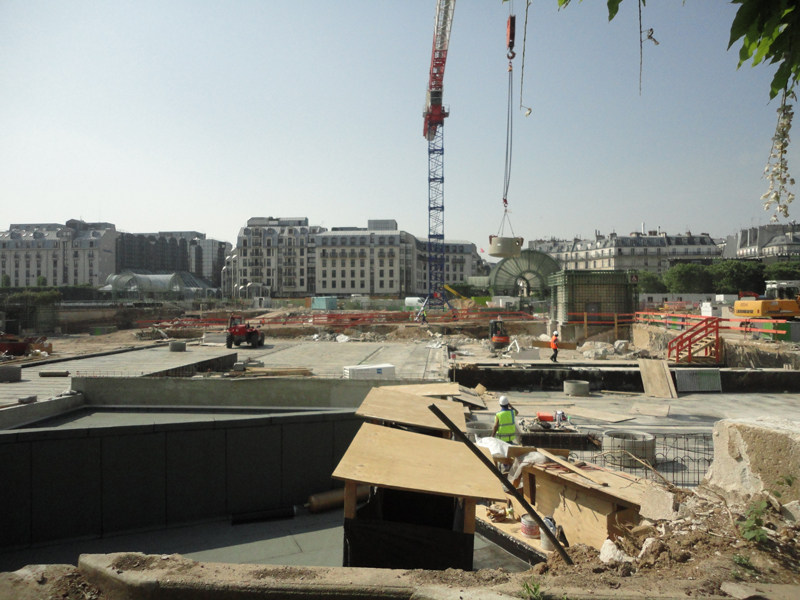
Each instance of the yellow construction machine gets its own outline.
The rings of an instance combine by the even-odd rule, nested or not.
[[[760,297],[746,298],[755,295],[749,292],[740,292],[739,300],[735,302],[733,313],[736,317],[754,318],[795,319],[800,317],[800,280],[790,280],[786,281],[766,281],[766,293]]]

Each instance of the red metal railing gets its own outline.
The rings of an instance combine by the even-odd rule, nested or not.
[[[668,343],[668,351],[667,356],[668,360],[673,359],[673,353],[675,362],[682,362],[681,353],[686,352],[685,362],[689,363],[693,362],[695,345],[705,340],[710,336],[714,337],[713,343],[703,345],[702,356],[714,358],[716,362],[720,362],[721,357],[720,336],[720,317],[703,317],[701,321],[694,324],[688,329]]]
[[[745,335],[755,333],[774,337],[785,333],[785,331],[773,329],[775,324],[786,324],[787,320],[773,319],[753,319],[734,317],[718,317],[720,332],[740,332]],[[636,313],[635,323],[663,326],[669,329],[684,330],[707,318],[696,314],[679,314],[641,311]]]

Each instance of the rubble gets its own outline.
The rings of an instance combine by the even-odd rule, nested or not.
[[[653,520],[673,520],[678,518],[678,501],[674,493],[658,485],[652,485],[647,487],[642,499],[639,513],[641,517]]]
[[[602,545],[599,556],[600,561],[606,564],[629,562],[633,562],[634,559],[623,552],[610,540],[606,540]]]

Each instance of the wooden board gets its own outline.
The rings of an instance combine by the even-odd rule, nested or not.
[[[431,403],[439,407],[446,416],[455,423],[460,430],[466,432],[466,423],[462,406],[456,403],[395,391],[390,387],[372,388],[356,412],[358,416],[394,423],[419,427],[440,431],[450,431],[428,408]]]
[[[615,423],[634,419],[635,417],[628,415],[609,413],[581,407],[572,407],[565,411],[569,417],[573,415],[592,419]]]
[[[332,475],[334,479],[344,480],[397,489],[459,497],[502,500],[506,497],[499,481],[463,443],[364,423],[361,427]]]
[[[420,396],[425,396],[443,398],[453,398],[453,399],[481,409],[485,409],[486,405],[482,398],[472,389],[461,386],[456,383],[429,383],[427,384],[420,384],[393,386],[384,386],[389,389]]]
[[[672,384],[666,361],[650,360],[637,360],[645,392],[648,396],[664,398],[677,398],[677,393],[673,394],[674,384]]]
[[[666,361],[663,361],[663,366],[667,382],[669,388],[673,398],[678,398],[678,394],[676,388],[674,380],[673,380],[669,365]]]
[[[445,398],[451,396],[459,395],[461,390],[459,384],[455,383],[426,383],[419,384],[392,386],[384,386],[388,389],[407,393],[420,396],[433,396],[441,398]]]
[[[670,408],[671,408],[669,404],[641,403],[634,403],[629,412],[632,414],[636,414],[659,417],[665,417],[669,416]]]
[[[639,507],[647,486],[652,485],[643,480],[632,480],[627,477],[621,477],[614,471],[600,467],[592,471],[592,476],[605,482],[608,486],[600,486],[577,474],[562,469],[546,468],[548,465],[529,465],[522,468],[523,472],[533,474],[538,482],[541,477],[556,482],[556,487],[565,485],[582,488],[593,494],[628,507]]]

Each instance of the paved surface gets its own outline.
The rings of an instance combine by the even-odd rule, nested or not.
[[[302,514],[293,519],[233,526],[227,521],[96,539],[63,543],[32,549],[0,553],[0,572],[16,570],[28,564],[76,564],[81,553],[141,552],[152,554],[179,554],[195,560],[209,562],[338,567],[342,565],[343,539],[342,514],[340,510],[316,515]],[[474,557],[474,569],[501,567],[509,571],[525,571],[528,565],[476,535]]]
[[[137,377],[172,369],[190,366],[199,362],[236,353],[235,351],[222,348],[199,346],[188,346],[186,352],[170,352],[167,345],[103,356],[82,357],[51,364],[25,366],[22,370],[22,381],[17,383],[8,383],[0,385],[0,405],[16,402],[18,398],[34,395],[38,396],[40,401],[56,396],[61,392],[71,388],[71,377],[40,378],[39,371],[67,371],[74,376],[104,376]]]
[[[265,367],[283,368],[292,367],[304,367],[313,369],[314,375],[341,377],[345,366],[388,363],[394,365],[397,378],[420,379],[441,379],[446,377],[446,362],[443,348],[427,348],[428,340],[417,342],[350,342],[320,341],[316,342],[295,340],[285,341],[268,340],[265,346],[257,348],[242,345],[238,349],[240,360],[247,358],[263,361]],[[220,345],[224,344],[223,334],[207,334],[205,342]]]

